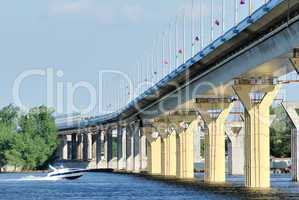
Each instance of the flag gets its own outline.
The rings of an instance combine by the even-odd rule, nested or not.
[[[155,70],[154,75],[157,75],[157,72]]]
[[[247,4],[246,3],[246,0],[240,0],[240,4],[243,5]]]
[[[221,23],[217,20],[215,20],[215,23],[218,27],[220,24]]]
[[[183,54],[183,50],[181,49],[179,49],[178,52],[179,54]]]
[[[164,64],[167,65],[170,63],[166,60],[164,60]]]
[[[199,37],[197,35],[195,38],[195,41],[199,42],[197,41],[199,41]]]

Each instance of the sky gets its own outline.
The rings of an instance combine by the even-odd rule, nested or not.
[[[81,111],[87,108],[90,104],[101,105],[105,109],[117,104],[128,101],[128,96],[133,95],[126,91],[128,84],[125,79],[127,75],[136,79],[136,74],[149,72],[138,72],[136,66],[139,60],[143,60],[153,47],[153,41],[166,30],[170,23],[174,22],[176,17],[184,7],[188,9],[191,5],[189,0],[165,0],[161,1],[135,0],[48,0],[41,1],[31,0],[22,1],[16,0],[1,1],[0,6],[0,65],[1,69],[0,78],[1,82],[0,93],[0,108],[11,103],[16,104],[20,103],[26,108],[45,104],[59,110],[59,114]],[[232,0],[226,6],[227,28],[233,23],[232,12]],[[215,18],[220,17],[220,0],[215,0]],[[95,101],[89,96],[95,92],[99,98]],[[244,7],[240,12],[240,16],[247,14]],[[204,14],[208,15],[208,5],[205,5]],[[91,114],[98,114],[98,108],[93,110]],[[73,103],[76,108],[68,106]],[[256,5],[262,0],[256,0]],[[194,0],[197,4],[201,0]],[[195,17],[199,14],[197,10]],[[205,39],[210,35],[206,34]],[[115,96],[122,96],[117,99]],[[198,29],[198,25],[193,28]],[[146,63],[142,66],[146,67]]]

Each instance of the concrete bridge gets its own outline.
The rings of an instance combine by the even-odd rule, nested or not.
[[[144,172],[153,176],[174,177],[180,179],[192,179],[194,175],[194,159],[198,157],[198,139],[197,134],[199,125],[204,133],[205,160],[204,181],[210,184],[225,183],[225,138],[226,132],[230,140],[230,173],[244,173],[246,187],[255,188],[270,188],[270,153],[269,136],[270,116],[269,109],[283,82],[277,78],[299,68],[299,2],[295,0],[271,0],[195,55],[162,79],[162,80],[139,96],[118,112],[81,121],[72,125],[61,126],[59,130],[59,137],[62,143],[59,150],[60,160],[77,160],[88,161],[89,168],[111,168],[124,171],[137,173]],[[243,122],[232,122],[226,125],[235,101],[240,101],[244,108],[242,115]],[[292,153],[295,166],[297,170],[297,154]],[[293,139],[298,143],[297,131],[293,131]],[[292,145],[292,152],[297,152],[297,145]],[[294,180],[298,180],[298,172],[294,172]]]

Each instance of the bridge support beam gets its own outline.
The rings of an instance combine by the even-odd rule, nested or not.
[[[90,155],[89,156],[90,152],[91,144],[90,138],[91,134],[87,129],[86,131],[83,135],[82,133],[83,140],[83,144],[81,145],[83,145],[82,150],[83,148],[83,161],[89,161]]]
[[[104,155],[102,160],[101,158],[101,168],[105,168],[104,169],[108,168],[108,130],[106,129],[104,129],[102,133],[103,135],[102,141],[103,143],[103,153]]]
[[[228,150],[228,174],[233,175],[243,175],[244,173],[244,134],[245,136],[244,122],[242,121],[236,121],[234,122],[230,122],[230,124],[228,125],[226,133],[229,139]]]
[[[162,136],[161,141],[161,175],[165,176],[174,177],[176,176],[176,152],[177,147],[176,146],[176,133],[174,130],[171,132],[168,133],[170,134],[165,134],[165,136]]]
[[[205,172],[204,181],[212,184],[225,182],[225,123],[233,104],[231,99],[227,98],[206,98],[204,99],[197,99],[198,106],[200,110],[200,114],[202,118],[205,123],[206,130],[205,139]]]
[[[147,168],[147,156],[146,147],[147,143],[146,139],[146,135],[143,132],[141,127],[140,129],[140,135],[141,133],[140,140],[140,157],[141,167],[141,171],[145,171]]]
[[[60,160],[67,160],[68,158],[68,152],[67,139],[67,135],[62,135],[60,138]]]
[[[77,154],[76,159],[79,160],[83,160],[83,137],[82,133],[78,133],[77,136],[77,146],[76,150]]]
[[[176,169],[176,177],[180,179],[190,179],[194,178],[194,140],[193,142],[194,136],[194,132],[197,131],[197,127],[198,121],[196,120],[198,119],[194,120],[189,124],[186,122],[181,122],[179,126],[178,131],[176,138]]]
[[[239,82],[233,86],[234,91],[237,94],[245,109],[245,186],[252,188],[269,188],[270,186],[270,133],[269,129],[270,125],[270,116],[269,109],[273,101],[279,90],[280,86],[274,84],[273,80],[264,80],[259,81],[250,81],[245,81]],[[252,97],[252,93],[256,93],[257,97]],[[253,82],[259,84],[252,84]],[[259,96],[263,93],[262,97]]]
[[[92,152],[93,148],[92,135],[92,134],[91,132],[87,134],[87,146],[88,144],[87,151],[87,160],[90,160],[88,161],[92,160],[93,156],[93,150]]]
[[[134,122],[136,123],[132,124],[132,128],[131,126],[133,137],[133,156],[134,168],[133,172],[135,173],[139,173],[140,172],[141,164],[140,147],[140,129],[139,122]]]
[[[108,129],[107,134],[107,162],[108,166],[106,166],[110,169],[113,169],[114,168],[113,163],[113,142],[112,129]]]
[[[101,155],[102,157],[101,153],[102,154],[101,142],[102,144],[101,137],[102,139],[101,134],[102,134],[100,129],[99,131],[98,129],[98,131],[95,136],[96,136],[95,138],[96,142],[95,140],[96,146],[96,164],[97,168],[100,168],[101,158],[102,160]]]
[[[143,127],[143,132],[145,135],[147,139],[147,170],[148,174],[153,175],[161,175],[161,137],[160,137],[158,132],[157,132],[151,127]]]
[[[164,133],[162,137],[161,135],[161,175],[164,176],[169,176],[169,141],[168,136],[166,133],[164,136]]]

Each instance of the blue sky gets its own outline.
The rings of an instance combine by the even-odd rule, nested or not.
[[[0,62],[1,70],[0,77],[1,81],[0,102],[1,107],[13,102],[12,91],[14,82],[19,75],[27,70],[53,68],[55,73],[60,69],[63,73],[63,77],[55,77],[54,84],[60,83],[65,86],[68,82],[76,83],[80,81],[85,81],[97,86],[98,71],[109,69],[121,71],[131,75],[136,73],[136,64],[138,57],[146,54],[151,47],[156,36],[164,31],[170,22],[174,21],[176,14],[191,1],[184,0],[169,0],[159,1],[137,0],[46,0],[42,1],[30,0],[23,1],[15,0],[0,2],[0,53],[1,57]],[[46,96],[47,92],[45,78],[40,76],[33,76],[23,82],[20,92],[22,102],[29,107],[46,104]],[[126,93],[124,84],[118,82],[118,77],[106,77],[106,84],[103,91],[104,105],[116,103],[113,97],[121,92]],[[75,93],[75,102],[78,108],[84,108],[88,103],[90,99],[87,91],[83,89]],[[68,104],[68,100],[62,99],[64,107]],[[215,0],[215,6],[219,5],[220,0]],[[54,108],[57,106],[55,96]],[[62,112],[67,112],[64,108]]]

